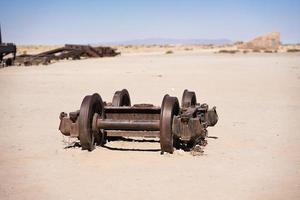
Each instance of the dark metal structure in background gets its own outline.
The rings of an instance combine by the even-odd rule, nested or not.
[[[23,65],[27,66],[32,65],[37,65],[41,64],[45,65],[50,64],[53,60],[72,59],[79,59],[83,57],[87,58],[96,57],[110,57],[115,56],[120,54],[121,53],[115,51],[117,50],[110,47],[105,47],[101,46],[97,47],[93,47],[89,45],[75,45],[67,44],[63,47],[44,52],[34,55],[23,54],[16,57],[15,61],[15,65]]]
[[[206,104],[197,103],[195,92],[185,90],[182,97],[181,107],[177,98],[165,95],[162,102],[161,107],[156,106],[149,104],[136,104],[132,106],[128,90],[124,89],[115,93],[111,103],[103,102],[99,94],[95,93],[84,97],[81,105],[80,110],[68,114],[64,112],[60,113],[60,122],[59,129],[63,135],[73,137],[79,138],[82,149],[92,151],[96,145],[103,145],[108,141],[115,137],[160,137],[161,152],[173,153],[174,148],[181,148],[185,150],[191,150],[197,146],[206,146],[207,128],[216,124],[218,120],[218,116],[216,111],[216,107],[211,108]]]
[[[12,43],[2,43],[1,30],[0,26],[0,66],[4,65],[8,66],[13,65],[23,65],[27,66],[32,65],[37,65],[41,64],[45,65],[50,64],[53,60],[72,59],[79,59],[83,57],[87,58],[96,57],[110,57],[115,56],[120,54],[120,52],[116,52],[116,49],[109,47],[100,46],[96,47],[93,47],[89,45],[75,45],[67,44],[63,47],[44,52],[35,55],[23,54],[16,57],[17,50],[16,45]],[[12,57],[7,58],[3,58],[8,55],[12,53]]]
[[[0,27],[0,66],[3,65],[9,66],[12,65],[14,60],[15,60],[16,54],[17,48],[16,50],[16,45],[12,43],[2,43],[1,26]],[[7,55],[9,55],[12,54],[12,58],[8,58],[4,59]]]

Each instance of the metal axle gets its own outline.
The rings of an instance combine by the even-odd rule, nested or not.
[[[123,120],[105,119],[97,118],[95,123],[97,128],[95,131],[99,131],[100,129],[111,130],[119,130],[138,131],[159,131],[160,129],[160,121],[158,120]]]

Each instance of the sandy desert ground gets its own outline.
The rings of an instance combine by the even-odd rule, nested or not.
[[[209,199],[265,200],[300,199],[300,58],[299,53],[255,54],[240,54],[230,55],[187,51],[173,54],[130,54],[112,58],[104,58],[75,61],[63,61],[48,66],[12,67],[0,69],[0,111],[1,115],[0,126],[0,143],[1,147],[0,160],[0,199],[169,199]],[[217,106],[219,121],[217,125],[209,129],[209,135],[219,139],[209,139],[203,156],[192,156],[189,152],[175,151],[173,155],[160,155],[158,143],[111,142],[107,146],[128,149],[128,151],[111,150],[99,147],[92,152],[82,151],[78,148],[64,149],[67,139],[62,137],[58,130],[59,120],[58,116],[61,111],[72,111],[78,109],[84,96],[98,91],[104,100],[110,101],[114,92],[123,88],[128,88],[133,103],[153,103],[160,106],[164,94],[168,93],[180,98],[185,88],[196,91],[199,102]],[[144,151],[134,151],[139,148]]]
[[[185,53],[191,52],[206,53],[211,52],[216,53],[222,50],[235,50],[239,52],[239,53],[243,53],[244,51],[248,52],[252,52],[254,50],[246,49],[239,49],[237,45],[233,44],[223,45],[215,45],[209,44],[205,45],[197,44],[191,45],[193,44],[171,44],[159,45],[155,44],[151,45],[115,45],[110,47],[117,49],[122,55],[131,54],[138,54],[145,53],[149,54],[166,53],[167,51],[178,52],[187,52]],[[17,55],[26,54],[36,54],[51,50],[65,46],[61,44],[62,45],[17,45]],[[281,45],[277,51],[281,53],[287,52],[287,51],[292,49],[300,51],[300,44],[284,44],[286,45]],[[98,45],[91,45],[94,46],[100,46]],[[265,52],[262,49],[261,52]]]

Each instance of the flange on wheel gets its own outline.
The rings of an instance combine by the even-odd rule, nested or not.
[[[185,108],[192,106],[192,107],[196,105],[197,103],[196,96],[195,92],[191,91],[188,91],[186,88],[183,93],[181,105],[184,109]]]
[[[120,91],[116,91],[113,97],[112,104],[112,106],[116,107],[125,106],[131,106],[131,103],[129,94],[127,90],[125,89],[124,89]]]
[[[162,105],[161,107],[160,126],[160,140],[161,152],[164,153],[164,152],[173,153],[174,149],[173,144],[173,135],[172,128],[173,118],[174,116],[179,114],[179,109],[180,111],[178,100],[176,97],[172,97],[168,95],[165,95],[163,99]]]
[[[96,141],[102,138],[98,134],[98,132],[92,130],[92,125],[93,117],[95,113],[99,114],[100,116],[102,115],[104,106],[103,107],[103,102],[99,94],[95,93],[92,95],[85,96],[82,102],[80,109],[79,118],[78,117],[79,127],[79,137],[82,148],[82,150],[87,150],[92,151],[94,148],[95,140],[97,143],[101,141]]]

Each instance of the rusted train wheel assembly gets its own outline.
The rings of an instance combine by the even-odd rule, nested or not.
[[[115,92],[111,103],[107,103],[103,102],[101,96],[96,93],[84,97],[79,111],[72,112],[68,115],[63,112],[60,115],[60,124],[59,129],[63,135],[79,138],[82,149],[91,151],[95,148],[95,144],[103,145],[108,137],[160,137],[160,142],[161,152],[173,153],[174,147],[179,148],[181,144],[204,144],[203,141],[207,135],[207,126],[213,126],[217,123],[218,119],[215,107],[208,109],[208,104],[197,104],[195,92],[185,90],[182,97],[181,108],[177,98],[165,95],[162,102],[161,107],[156,106],[149,104],[136,104],[132,106],[128,90],[125,89]]]

